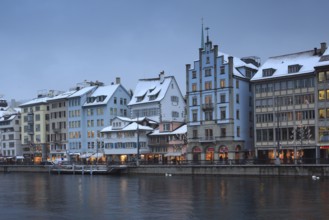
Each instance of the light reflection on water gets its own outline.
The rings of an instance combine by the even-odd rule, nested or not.
[[[169,219],[300,219],[327,219],[329,215],[329,183],[327,179],[322,179],[314,182],[311,178],[273,177],[237,177],[207,176],[110,176],[27,174],[9,173],[11,174],[0,174],[0,209],[1,219],[42,219]]]

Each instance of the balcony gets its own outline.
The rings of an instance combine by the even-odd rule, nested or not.
[[[204,111],[207,110],[213,110],[214,106],[214,104],[212,103],[205,103],[207,104],[202,104],[202,108]]]
[[[204,136],[206,137],[201,137],[199,138],[199,142],[215,142],[215,137],[213,136]]]
[[[54,128],[52,129],[54,133],[60,133],[62,129],[60,128]]]

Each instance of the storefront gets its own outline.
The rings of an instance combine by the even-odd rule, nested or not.
[[[195,146],[193,149],[192,154],[193,152],[193,162],[197,162],[201,161],[201,155],[202,151],[200,147]]]

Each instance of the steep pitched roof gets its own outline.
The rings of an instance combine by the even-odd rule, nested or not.
[[[114,84],[116,85],[101,86],[96,89],[92,94],[90,97],[96,98],[91,102],[88,102],[88,101],[82,106],[90,106],[107,104],[109,100],[115,92],[119,87],[120,85],[118,84]],[[102,96],[105,98],[103,99],[97,99],[97,97],[101,97]]]
[[[137,84],[134,93],[134,95],[128,105],[142,104],[147,103],[161,101],[164,97],[167,91],[172,80],[172,76],[167,76],[169,77],[164,77],[162,81],[161,78],[149,79],[140,79]]]

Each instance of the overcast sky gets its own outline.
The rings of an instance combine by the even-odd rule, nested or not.
[[[163,69],[166,75],[174,75],[183,93],[185,93],[185,66],[198,59],[198,49],[201,43],[201,18],[203,17],[205,27],[209,27],[210,40],[219,47],[220,51],[238,57],[254,55],[260,57],[263,63],[268,57],[318,48],[321,42],[329,42],[329,27],[328,22],[329,0],[161,0],[20,0],[0,0],[0,92],[6,99],[27,100],[35,98],[38,92],[45,89],[66,91],[85,80],[94,81],[98,80],[108,84],[115,81],[115,77],[119,76],[123,85],[128,89],[134,89],[139,78],[157,77]]]

